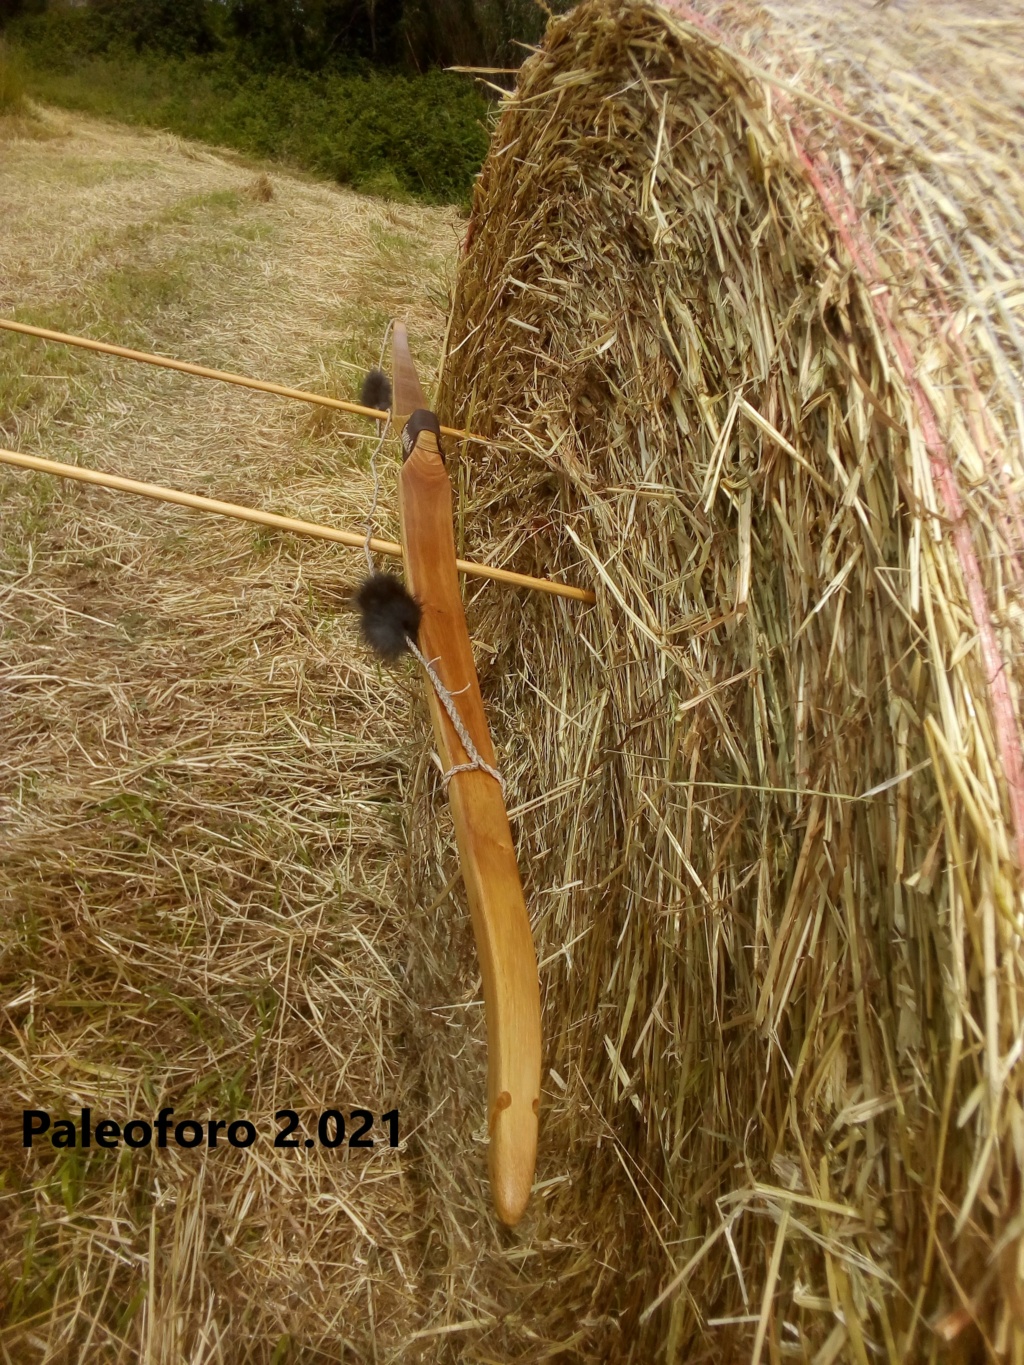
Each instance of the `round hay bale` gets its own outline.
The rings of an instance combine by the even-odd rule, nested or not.
[[[481,1207],[437,1161],[438,1214],[453,1265],[493,1259],[490,1310],[514,1283],[521,1359],[888,1361],[1024,1351],[1021,1257],[1024,785],[1019,697],[1024,673],[1024,363],[1023,24],[1019,6],[989,6],[980,20],[951,5],[586,2],[550,27],[503,109],[477,190],[456,290],[439,405],[446,420],[496,437],[458,458],[462,536],[481,558],[596,586],[595,609],[471,589],[470,613],[507,779],[542,967],[547,1057],[538,1188],[515,1254],[480,1252],[461,1231]],[[465,1106],[479,1093],[479,1049],[451,1062],[451,1031],[438,1044]],[[452,868],[440,835],[414,846],[419,880],[443,888]]]

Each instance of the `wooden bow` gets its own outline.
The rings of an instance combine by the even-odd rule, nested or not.
[[[406,327],[396,323],[393,336],[393,417],[407,451],[399,479],[399,511],[407,587],[423,609],[418,641],[421,656],[432,663],[485,767],[475,767],[432,683],[427,680],[427,695],[437,747],[446,771],[470,764],[449,776],[448,791],[482,975],[488,1047],[487,1108],[490,1174],[494,1206],[501,1220],[512,1227],[522,1216],[530,1195],[536,1161],[541,1063],[540,1001],[537,963],[501,784],[492,773],[497,765],[485,715],[459,588],[452,520],[452,493],[438,441],[436,420],[426,404],[409,350]]]

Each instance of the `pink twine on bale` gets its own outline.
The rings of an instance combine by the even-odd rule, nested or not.
[[[797,152],[869,292],[876,316],[889,338],[919,414],[932,470],[944,503],[983,652],[998,747],[1007,784],[1019,866],[1024,869],[1024,767],[1004,660],[1000,651],[975,549],[946,443],[941,436],[935,412],[916,375],[916,368],[910,347],[893,322],[871,244],[864,238],[859,245],[869,261],[863,261],[850,224],[836,200],[847,199],[846,207],[857,229],[862,225],[836,174],[819,155],[817,168],[799,143]],[[830,190],[839,192],[833,199]]]
[[[984,431],[973,430],[978,447],[983,446],[982,435],[987,446],[995,446],[997,442],[990,415],[984,404],[979,385],[961,336],[955,325],[955,316],[943,288],[942,279],[929,256],[918,227],[907,213],[887,170],[883,165],[881,173],[894,203],[903,209],[906,226],[913,237],[918,251],[918,260],[928,276],[939,306],[931,310],[936,332],[943,332],[959,357],[972,392],[978,403],[978,413],[967,413],[973,429],[977,416]],[[1016,582],[1024,581],[1024,567],[1019,556],[1024,552],[1024,515],[1013,484],[1008,478],[1003,467],[996,463],[991,471],[998,482],[1008,510],[1000,508],[996,513],[1007,543],[1007,556]]]
[[[941,493],[983,652],[997,743],[1007,786],[1019,868],[1024,869],[1024,766],[1004,660],[999,647],[977,557],[951,460],[932,406],[917,377],[915,360],[906,338],[897,329],[888,306],[888,289],[881,277],[875,253],[857,209],[836,172],[820,151],[813,156],[807,151],[808,131],[788,98],[780,93],[778,103],[794,116],[790,128],[796,150],[806,172],[867,290],[877,319],[889,339],[919,416],[934,478]],[[728,37],[711,20],[680,0],[662,0],[664,7],[695,26],[715,42],[725,43]]]

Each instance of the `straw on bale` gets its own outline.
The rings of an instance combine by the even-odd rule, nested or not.
[[[522,1357],[636,1360],[913,1360],[944,1350],[1023,1358],[1021,1247],[1024,788],[1021,775],[1024,350],[1024,26],[1018,6],[989,6],[980,20],[951,5],[671,5],[588,0],[551,26],[504,108],[476,194],[451,320],[439,407],[444,419],[504,438],[499,448],[464,450],[457,466],[464,544],[521,570],[593,579],[600,597],[594,610],[480,591],[469,606],[510,792],[542,966],[546,1054],[538,1193],[518,1253]],[[470,1204],[441,1154],[433,1213],[447,1234],[450,1276],[479,1253],[458,1224]],[[449,844],[417,836],[414,867],[440,887],[452,870]],[[479,1085],[476,1051],[457,1075],[467,1107]]]

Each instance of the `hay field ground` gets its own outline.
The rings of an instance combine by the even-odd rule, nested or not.
[[[5,1362],[431,1360],[450,1340],[448,1300],[436,1298],[415,1133],[371,1151],[273,1151],[274,1111],[293,1107],[307,1128],[324,1109],[424,1112],[400,1040],[407,1012],[406,858],[401,801],[426,737],[413,673],[383,673],[359,648],[344,600],[364,569],[357,553],[7,468],[0,476],[0,735],[0,1011],[4,1157],[0,1209],[0,1356]],[[9,121],[0,133],[0,314],[351,398],[397,310],[406,315],[423,374],[433,383],[460,226],[455,211],[392,205],[274,172],[271,202],[252,195],[253,166],[172,138],[44,112],[41,122]],[[359,526],[369,507],[371,424],[283,400],[5,334],[0,341],[0,445],[345,526]],[[251,1118],[260,1134],[252,1150],[22,1149],[21,1110],[146,1119],[168,1104],[179,1118]],[[395,533],[388,497],[378,533]]]

